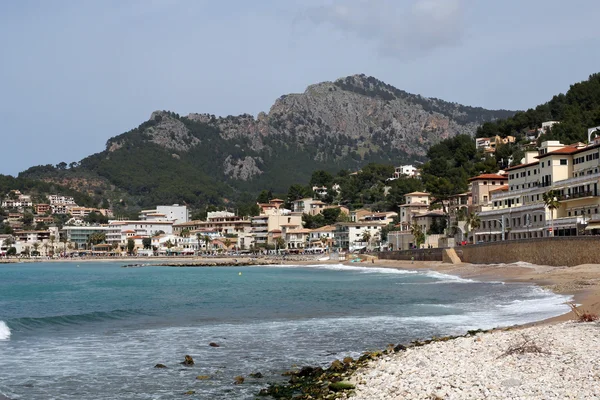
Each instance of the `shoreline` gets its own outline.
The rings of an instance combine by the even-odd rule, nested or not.
[[[490,281],[500,281],[506,283],[513,283],[534,285],[561,295],[569,295],[573,297],[573,303],[577,304],[579,309],[600,315],[600,264],[586,264],[570,267],[559,267],[543,266],[525,263],[505,264],[471,264],[467,263],[455,264],[449,264],[438,262],[414,262],[398,260],[377,260],[375,264],[369,264],[361,265],[368,267],[391,268],[403,270],[428,270],[483,282]],[[523,327],[545,324],[562,322],[575,319],[575,315],[570,311],[562,315],[522,325]]]

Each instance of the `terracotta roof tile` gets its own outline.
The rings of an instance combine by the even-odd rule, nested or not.
[[[474,177],[470,178],[469,181],[480,180],[487,180],[494,179],[507,180],[508,178],[507,176],[496,174],[481,174],[481,175]]]

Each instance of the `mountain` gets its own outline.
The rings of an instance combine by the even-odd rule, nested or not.
[[[319,169],[334,171],[345,169],[354,170],[369,162],[400,164],[424,160],[428,148],[444,139],[463,133],[473,135],[482,123],[512,116],[515,112],[504,110],[493,111],[410,94],[371,77],[354,75],[331,82],[325,82],[309,86],[304,93],[285,95],[276,100],[268,113],[261,113],[255,118],[250,115],[219,117],[207,114],[190,114],[184,117],[169,111],[154,111],[149,119],[136,128],[108,140],[105,150],[72,164],[70,168],[47,166],[32,167],[18,176],[57,182],[88,192],[104,193],[111,203],[126,206],[149,206],[160,203],[183,202],[194,205],[219,204],[248,199],[263,188],[278,192],[285,191],[291,183],[308,182],[312,171]]]

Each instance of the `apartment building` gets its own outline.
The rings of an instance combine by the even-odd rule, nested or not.
[[[477,241],[490,241],[557,236],[571,236],[594,233],[600,233],[600,199],[598,191],[600,180],[600,143],[563,145],[555,141],[543,142],[535,162],[526,163],[508,169],[508,190],[500,190],[492,192],[489,207],[480,211],[481,226],[475,233]],[[558,203],[558,209],[549,209],[543,199],[546,193],[553,193]]]
[[[410,230],[410,225],[412,224],[414,216],[426,213],[429,209],[430,205],[430,194],[425,192],[412,192],[405,195],[405,203],[399,206],[400,210],[400,220],[401,230]]]
[[[160,205],[155,208],[157,209],[147,210],[142,210],[139,216],[140,220],[149,221],[174,221],[175,224],[179,224],[184,223],[190,221],[190,212],[186,205],[173,204],[169,206],[164,205]]]
[[[378,241],[383,226],[386,226],[378,222],[342,222],[335,225],[336,229],[334,235],[335,246],[339,249],[353,251],[363,249]],[[370,237],[369,243],[364,241],[364,234],[367,233]]]

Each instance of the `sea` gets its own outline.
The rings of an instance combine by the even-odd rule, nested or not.
[[[464,334],[468,330],[521,324],[555,316],[570,311],[564,303],[570,299],[530,285],[475,281],[431,271],[406,271],[393,269],[338,265],[218,267],[169,267],[157,265],[123,269],[124,262],[10,263],[0,266],[0,395],[10,399],[173,399],[193,390],[190,399],[255,399],[257,393],[270,382],[283,382],[282,372],[305,365],[322,366],[347,356],[357,357],[364,351],[383,349],[389,344],[407,343],[413,340],[453,334]],[[195,365],[189,368],[180,364],[188,354],[194,358]],[[233,383],[236,376],[246,377],[243,384]],[[263,378],[251,378],[250,373],[262,373]],[[159,363],[166,365],[164,369],[154,368]]]

